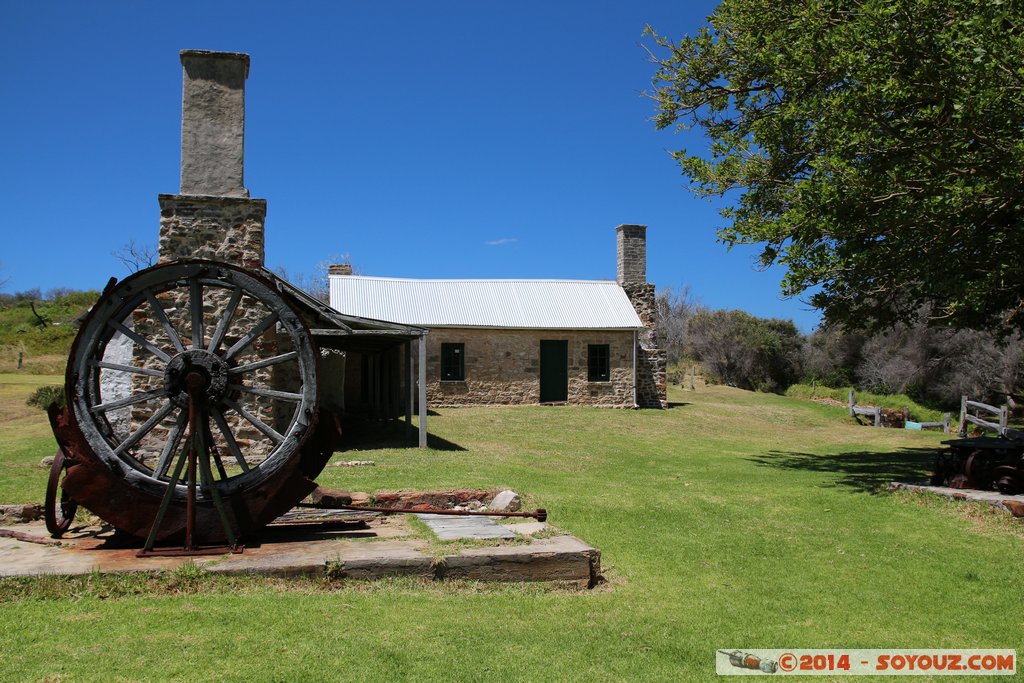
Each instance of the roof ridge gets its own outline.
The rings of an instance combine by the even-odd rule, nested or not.
[[[615,279],[576,279],[554,278],[412,278],[381,276],[347,275],[330,274],[329,278],[339,278],[369,280],[379,280],[409,282],[433,282],[456,283],[491,283],[506,282],[527,283],[531,282],[544,283],[606,284],[619,284]]]

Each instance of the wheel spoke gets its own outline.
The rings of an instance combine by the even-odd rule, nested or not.
[[[157,477],[163,476],[170,463],[171,457],[177,449],[184,431],[184,427],[188,420],[188,416],[187,412],[183,410],[179,414],[177,421],[168,434],[167,442],[165,444],[154,472]]]
[[[192,348],[197,349],[202,348],[204,335],[203,326],[203,310],[202,285],[196,277],[189,280],[190,299],[192,330]]]
[[[243,418],[249,422],[261,432],[277,444],[283,443],[285,437],[240,406],[237,402],[225,399],[224,403],[239,414]]]
[[[229,361],[232,357],[245,348],[279,319],[277,313],[271,313],[247,334],[243,337],[225,352],[224,358]]]
[[[98,361],[93,359],[89,363],[95,367],[125,372],[129,372],[144,375],[158,377],[163,377],[164,373],[154,369],[126,365],[104,361]]]
[[[211,442],[209,451],[217,468],[221,481],[228,479],[228,475],[222,461],[218,448],[212,442],[212,433],[211,436]]]
[[[112,320],[107,324],[131,339],[161,360],[166,363],[172,360],[170,356],[137,333],[118,321]]]
[[[294,351],[286,353],[275,356],[259,361],[235,367],[228,370],[228,375],[242,374],[253,370],[278,364],[298,358],[298,353]]]
[[[220,412],[213,410],[212,414],[217,425],[224,438],[228,448],[237,462],[244,472],[248,471],[249,467],[244,458],[230,428],[227,424],[223,416]]]
[[[89,409],[95,413],[104,412],[115,409],[137,404],[146,401],[164,397],[168,394],[165,388],[140,393],[121,399],[95,405]]]
[[[134,445],[153,429],[158,423],[172,411],[175,407],[173,403],[168,402],[165,406],[156,412],[133,433],[113,450],[117,455],[123,452]]]
[[[178,353],[184,352],[184,348],[179,335],[173,328],[167,316],[165,311],[151,290],[147,289],[145,294],[151,308]]]
[[[242,290],[236,287],[233,292],[222,317],[210,341],[208,348],[209,352],[214,352],[221,343],[240,302],[242,295]]]
[[[299,402],[303,399],[303,394],[281,391],[263,387],[234,384],[229,384],[228,389],[265,397],[294,402]]]

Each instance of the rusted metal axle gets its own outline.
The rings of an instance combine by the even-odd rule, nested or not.
[[[431,514],[461,516],[523,517],[532,518],[544,523],[547,519],[547,509],[540,508],[530,512],[499,512],[425,508],[401,508],[348,505],[339,504],[330,506],[331,508],[365,512],[424,514]],[[305,505],[299,504],[303,507],[321,507]]]

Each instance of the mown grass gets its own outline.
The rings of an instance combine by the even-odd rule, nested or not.
[[[41,502],[44,494],[48,470],[38,466],[43,457],[54,454],[56,446],[45,412],[38,408],[26,404],[27,399],[38,387],[50,385],[63,385],[65,377],[57,375],[0,374],[0,503],[20,503]]]
[[[319,479],[325,485],[368,491],[399,488],[512,487],[526,495],[526,507],[546,506],[553,522],[601,549],[607,583],[593,591],[569,591],[541,586],[325,581],[206,577],[194,570],[155,578],[97,577],[0,581],[0,678],[15,680],[218,680],[279,681],[396,680],[713,680],[715,648],[908,647],[1022,647],[1024,632],[1021,556],[1024,540],[1006,520],[992,521],[971,507],[880,492],[889,479],[922,479],[942,434],[852,426],[840,408],[718,386],[694,392],[672,391],[673,408],[665,411],[624,411],[557,407],[440,410],[429,422],[438,450],[380,449],[336,456],[376,461],[375,468],[327,468]]]

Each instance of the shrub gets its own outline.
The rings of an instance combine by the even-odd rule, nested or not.
[[[54,403],[61,407],[65,407],[65,394],[63,386],[55,385],[49,385],[40,387],[33,392],[26,401],[27,405],[38,407],[43,410],[47,410],[50,405]]]
[[[742,311],[717,310],[695,314],[690,320],[688,333],[690,350],[702,364],[708,381],[719,382],[759,391],[782,392],[799,377],[803,338],[793,323],[787,320],[757,318]]]

